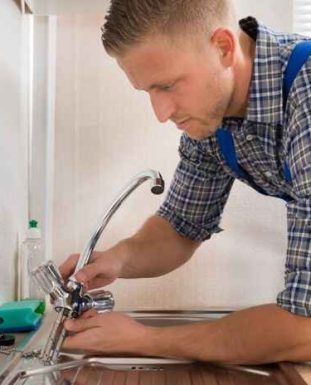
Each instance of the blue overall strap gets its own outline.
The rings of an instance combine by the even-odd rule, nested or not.
[[[225,159],[226,163],[232,171],[234,171],[239,177],[244,178],[245,176],[245,172],[240,166],[237,160],[234,143],[233,138],[231,132],[227,129],[220,127],[216,132],[216,138],[222,154]]]
[[[290,90],[293,83],[297,75],[311,54],[311,40],[307,40],[301,42],[296,45],[291,54],[285,72],[283,84],[283,110],[285,111],[287,101]],[[285,179],[289,184],[292,180],[291,173],[286,161],[284,165],[284,171]]]
[[[232,134],[230,130],[221,127],[216,132],[216,138],[222,154],[228,167],[237,175],[241,178],[248,180],[251,186],[259,192],[263,194],[268,195],[265,191],[255,184],[250,176],[239,164],[237,158]],[[285,109],[288,96],[292,85],[298,73],[308,58],[311,54],[311,40],[301,42],[296,45],[291,54],[285,71],[283,85],[283,105]],[[291,173],[288,165],[285,161],[284,168],[284,173],[285,179],[289,184],[292,180]],[[287,201],[291,199],[285,195],[283,197],[279,197]]]
[[[261,187],[255,184],[250,176],[239,164],[237,160],[234,143],[231,131],[225,128],[220,127],[216,132],[216,138],[222,154],[228,167],[233,171],[241,178],[247,180],[248,182],[255,190],[264,195],[268,195]]]
[[[311,40],[307,40],[301,42],[296,45],[292,52],[288,61],[287,67],[285,71],[284,77],[283,88],[283,106],[285,110],[288,97],[291,87],[298,73],[307,60],[311,53]]]

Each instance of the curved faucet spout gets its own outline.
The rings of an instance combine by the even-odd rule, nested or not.
[[[140,173],[130,180],[126,186],[121,191],[103,216],[99,224],[96,228],[80,257],[76,266],[75,272],[69,279],[66,286],[56,266],[51,261],[38,267],[33,271],[33,276],[40,287],[55,300],[54,307],[56,311],[60,313],[53,325],[46,344],[42,352],[42,359],[47,363],[53,362],[58,356],[61,346],[66,334],[63,324],[65,319],[78,317],[82,312],[91,308],[95,308],[99,311],[109,311],[113,309],[114,305],[114,299],[112,294],[103,290],[91,293],[92,292],[85,293],[83,285],[75,280],[74,274],[88,263],[96,244],[102,233],[112,216],[126,198],[141,184],[146,180],[151,179],[151,192],[155,194],[161,194],[164,190],[164,182],[159,172],[152,170],[147,170]]]
[[[85,248],[81,254],[76,266],[75,270],[73,274],[69,279],[67,283],[68,289],[74,290],[77,286],[77,282],[74,276],[76,272],[86,265],[89,261],[95,247],[103,231],[113,215],[127,197],[140,185],[147,180],[151,178],[151,192],[154,194],[159,194],[163,193],[164,189],[164,181],[160,173],[154,170],[148,169],[138,174],[131,179],[121,190],[117,196],[117,197],[108,208],[105,213],[102,217],[94,232],[92,234]]]

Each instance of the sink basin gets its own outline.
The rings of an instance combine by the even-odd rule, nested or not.
[[[289,363],[282,367],[276,364],[257,367],[225,365],[213,365],[185,360],[151,357],[86,357],[80,352],[67,352],[62,352],[58,363],[50,366],[44,366],[38,358],[23,358],[21,354],[15,358],[16,365],[0,369],[0,384],[5,385],[75,385],[184,385],[235,384],[290,385],[307,385]],[[177,312],[136,312],[128,312],[128,314],[140,322],[146,325],[158,327],[179,325],[206,320],[212,321],[229,313],[231,311]],[[50,314],[32,340],[26,347],[25,351],[31,351],[43,348],[53,318]]]

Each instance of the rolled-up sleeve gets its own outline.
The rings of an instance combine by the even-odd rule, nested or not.
[[[295,197],[292,201],[287,204],[288,238],[287,256],[285,270],[285,289],[277,296],[277,303],[285,309],[293,313],[304,316],[311,316],[311,114],[311,102],[307,101],[296,107],[289,128],[290,136],[288,148],[288,160],[292,177],[293,189]]]
[[[234,178],[226,173],[217,159],[208,150],[208,142],[203,142],[195,141],[184,135],[181,138],[179,149],[180,160],[175,172],[168,192],[165,200],[157,212],[157,214],[169,221],[176,231],[181,235],[200,242],[209,239],[215,233],[221,231],[219,225],[222,213],[230,192]]]

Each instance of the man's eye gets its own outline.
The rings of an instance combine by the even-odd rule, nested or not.
[[[164,91],[171,91],[174,86],[175,83],[172,83],[172,84],[164,86],[161,87],[161,90]]]

